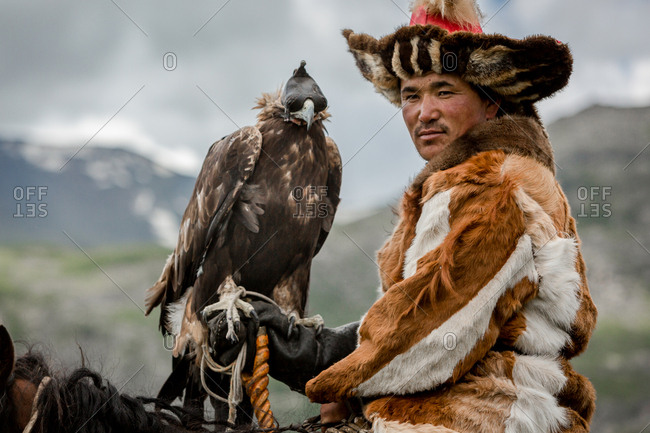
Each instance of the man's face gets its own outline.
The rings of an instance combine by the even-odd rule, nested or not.
[[[454,140],[464,134],[469,128],[494,117],[497,113],[498,106],[492,102],[481,99],[468,83],[453,74],[437,74],[432,72],[426,75],[403,80],[401,84],[402,111],[404,120],[417,150],[421,157],[428,161],[439,153]]]

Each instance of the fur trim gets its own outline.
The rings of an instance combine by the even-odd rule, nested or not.
[[[410,9],[413,12],[420,7],[424,7],[429,15],[438,15],[447,20],[456,23],[460,25],[469,27],[479,25],[482,18],[482,14],[478,6],[474,0],[413,0]]]
[[[532,104],[551,95],[567,85],[572,69],[572,59],[568,46],[550,37],[533,36],[518,41],[501,35],[490,35],[461,32],[449,33],[440,27],[415,25],[402,27],[393,33],[380,39],[364,34],[356,34],[347,28],[343,34],[363,76],[374,84],[376,90],[397,106],[401,106],[400,81],[410,77],[423,75],[429,72],[457,74],[470,84],[488,89],[495,97],[503,99],[502,108],[511,115],[531,111]],[[454,8],[453,13],[466,19],[467,7]],[[446,9],[447,0],[440,0],[432,2]]]
[[[531,158],[537,161],[554,173],[554,166],[553,151],[543,126],[536,120],[529,117],[517,116],[511,116],[492,120],[478,124],[448,146],[434,158],[429,161],[425,167],[417,176],[411,186],[412,191],[420,190],[425,180],[433,173],[456,166],[476,154],[490,150],[502,150],[507,154],[513,154]]]

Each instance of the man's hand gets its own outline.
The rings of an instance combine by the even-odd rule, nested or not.
[[[274,329],[278,334],[288,335],[291,324],[289,317],[282,312],[279,307],[269,302],[262,300],[255,300],[250,303],[253,307],[259,326],[264,326],[268,329]]]
[[[321,423],[326,424],[330,424],[337,423],[348,418],[351,415],[348,405],[343,402],[336,402],[330,403],[322,404],[320,409]]]

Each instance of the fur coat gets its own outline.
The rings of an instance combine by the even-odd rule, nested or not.
[[[402,201],[398,226],[378,254],[382,293],[361,321],[357,349],[307,383],[306,394],[315,402],[333,402],[361,396],[366,417],[373,423],[374,431],[461,432],[587,432],[594,409],[595,391],[587,379],[574,371],[569,360],[584,351],[596,323],[596,309],[590,297],[576,227],[565,196],[555,178],[553,156],[546,132],[535,117],[514,116],[491,120],[474,127],[431,160],[406,191]]]

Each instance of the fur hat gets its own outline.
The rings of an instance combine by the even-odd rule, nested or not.
[[[348,29],[342,32],[363,76],[375,86],[376,90],[397,106],[401,106],[400,89],[400,80],[423,75],[429,72],[457,74],[468,83],[484,90],[490,97],[501,100],[501,107],[509,114],[534,114],[533,103],[553,94],[567,84],[572,70],[572,59],[568,46],[550,37],[533,36],[518,40],[495,34],[483,34],[480,25],[481,13],[474,0],[415,0],[411,5],[412,16],[410,25],[399,28],[395,32],[380,39],[364,34],[356,34]]]

